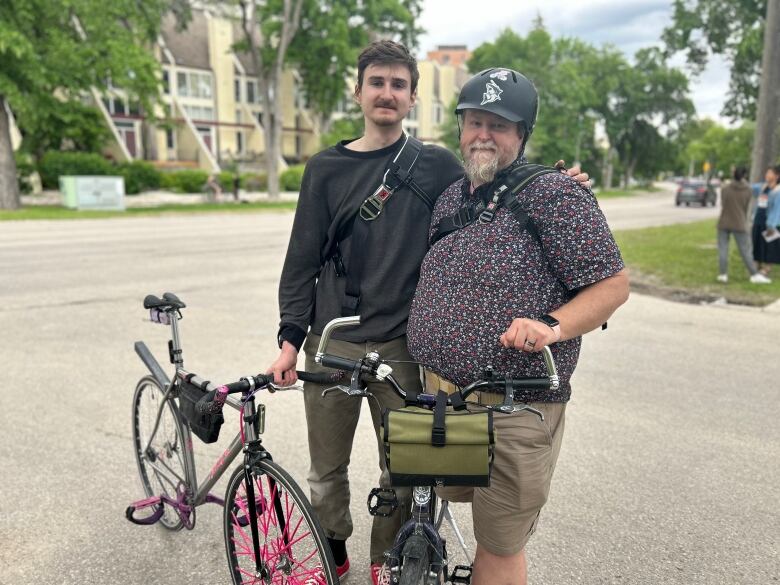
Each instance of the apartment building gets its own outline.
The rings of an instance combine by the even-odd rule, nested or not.
[[[159,122],[153,126],[121,90],[109,90],[97,98],[116,140],[108,150],[121,160],[144,159],[156,161],[162,166],[179,167],[192,166],[216,171],[227,164],[258,167],[263,161],[265,142],[263,129],[264,117],[257,75],[248,56],[230,49],[241,36],[237,22],[213,15],[206,11],[196,11],[186,30],[176,31],[173,16],[165,19],[155,52],[161,63],[162,108],[155,113]],[[319,137],[299,86],[300,81],[295,71],[288,70],[283,73],[282,85],[283,95],[293,97],[284,101],[282,148],[283,165],[304,160],[319,150]]]
[[[94,89],[88,99],[101,110],[113,137],[105,152],[116,160],[149,160],[162,167],[179,168],[189,167],[217,171],[227,165],[237,164],[243,168],[262,168],[265,153],[264,116],[257,76],[248,55],[231,51],[231,47],[241,36],[237,22],[214,15],[207,11],[194,11],[186,31],[176,31],[173,16],[165,18],[155,53],[161,64],[162,105],[155,113],[158,122],[152,123],[121,89],[113,88],[100,92]],[[468,76],[464,63],[469,54],[465,46],[441,46],[428,53],[427,59],[419,61],[420,76],[417,104],[403,124],[406,131],[426,142],[439,143],[444,115]],[[300,78],[295,70],[284,71],[282,83],[284,99],[283,112],[282,165],[304,161],[321,148],[319,131],[314,117],[308,109]],[[334,114],[335,119],[348,114],[355,83],[354,78],[346,81],[344,98]],[[15,133],[15,147],[20,137]]]

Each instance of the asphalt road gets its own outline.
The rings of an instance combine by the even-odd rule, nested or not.
[[[131,445],[130,406],[135,381],[146,372],[132,350],[133,341],[144,339],[163,362],[168,330],[145,320],[141,304],[144,294],[176,291],[188,304],[182,326],[185,366],[214,380],[226,381],[264,369],[275,355],[276,289],[292,214],[223,214],[57,222],[0,222],[0,371],[3,375],[0,434],[0,585],[40,584],[216,585],[228,582],[218,506],[203,507],[194,532],[169,533],[158,527],[137,527],[124,520],[125,505],[141,496]],[[780,404],[778,397],[780,316],[755,309],[678,304],[634,294],[605,331],[587,335],[567,417],[566,435],[550,498],[539,529],[528,548],[532,584],[765,584],[779,582]],[[363,503],[376,478],[376,450],[367,415],[362,418],[352,462],[354,536],[349,543],[354,568],[350,583],[367,584],[369,518]],[[301,395],[269,396],[266,446],[304,486],[308,464]],[[221,444],[197,448],[202,473],[219,454]],[[668,215],[711,211],[677,209],[660,200]],[[627,203],[604,202],[609,216]],[[239,422],[230,416],[223,432],[227,437]],[[467,508],[457,510],[463,526],[468,524]]]

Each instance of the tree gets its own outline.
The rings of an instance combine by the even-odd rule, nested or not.
[[[594,143],[596,124],[603,125],[611,146],[607,154],[603,182],[609,188],[611,181],[612,156],[619,156],[626,183],[636,171],[650,176],[668,159],[655,151],[664,149],[673,134],[693,112],[693,106],[687,96],[688,84],[682,72],[669,68],[659,51],[647,49],[638,52],[634,64],[630,64],[622,53],[610,46],[597,48],[578,39],[567,38],[553,39],[545,29],[541,19],[537,19],[534,27],[524,39],[509,29],[503,31],[494,42],[483,44],[474,51],[468,65],[472,72],[498,66],[513,68],[528,76],[539,92],[539,119],[528,149],[528,156],[543,161],[553,161],[560,158],[580,162],[590,169],[598,169],[602,155]]]
[[[688,96],[688,80],[681,71],[668,67],[661,52],[655,48],[639,49],[635,57],[635,63],[631,66],[621,68],[620,82],[598,108],[604,117],[607,135],[619,156],[623,172],[623,184],[627,187],[641,158],[647,162],[657,149],[663,149],[664,138],[670,138],[684,126],[694,113],[694,107]]]
[[[290,60],[302,77],[304,91],[309,106],[317,119],[320,133],[328,133],[332,114],[345,93],[345,80],[352,74],[360,51],[379,34],[398,39],[411,49],[416,46],[417,37],[421,31],[415,24],[421,10],[421,1],[387,0],[364,2],[357,0],[341,0],[337,2],[308,2],[302,17],[300,34],[290,46]],[[317,39],[314,48],[312,39]]]
[[[592,166],[598,155],[592,141],[595,123],[592,108],[597,102],[597,96],[592,87],[592,77],[582,66],[583,59],[596,51],[589,45],[576,39],[553,39],[538,18],[534,27],[525,38],[508,29],[503,30],[494,42],[484,43],[475,49],[468,63],[469,70],[474,73],[490,67],[505,67],[515,69],[529,78],[539,91],[539,120],[527,150],[528,156],[536,160],[551,162],[563,158],[569,161],[589,161]]]
[[[764,170],[777,155],[778,147],[776,136],[780,119],[780,0],[675,0],[673,24],[664,31],[663,38],[669,52],[683,51],[695,73],[702,70],[711,53],[723,55],[731,64],[730,88],[722,113],[734,120],[756,120],[756,132],[751,176],[754,181],[762,175]]]
[[[105,89],[109,82],[148,106],[158,95],[158,64],[149,48],[156,40],[163,14],[171,8],[172,0],[114,0],[108,3],[98,0],[70,0],[65,4],[43,0],[4,0],[0,5],[0,150],[0,208],[15,209],[20,205],[13,151],[10,140],[8,110],[12,110],[23,136],[40,130],[42,121],[63,119],[61,112],[77,112],[84,95],[92,88]]]
[[[282,104],[287,97],[282,94],[281,78],[286,65],[296,67],[301,75],[309,103],[321,121],[327,120],[344,93],[344,80],[354,65],[357,52],[373,34],[399,36],[408,42],[414,39],[419,31],[414,25],[414,19],[419,15],[421,0],[233,0],[215,3],[230,11],[231,7],[240,12],[242,37],[234,46],[235,51],[248,53],[258,76],[265,118],[264,125],[269,196],[276,197],[280,191],[278,167],[281,154],[282,126]]]
[[[686,149],[686,153],[695,166],[699,168],[706,162],[710,165],[710,175],[729,175],[732,166],[749,166],[754,128],[751,123],[746,123],[738,128],[726,128],[716,123],[711,122],[704,133],[698,138],[690,142]]]

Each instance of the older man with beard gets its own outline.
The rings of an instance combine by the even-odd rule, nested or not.
[[[543,174],[527,183],[511,200],[498,196],[514,174],[523,171],[523,152],[537,120],[538,96],[533,84],[518,72],[507,69],[486,69],[464,84],[456,111],[462,126],[460,145],[467,177],[452,184],[439,198],[432,214],[431,247],[423,262],[407,328],[409,350],[426,368],[426,391],[451,390],[480,378],[487,365],[506,377],[547,375],[540,351],[549,344],[558,366],[561,387],[553,391],[526,391],[515,394],[516,401],[529,403],[544,414],[544,421],[529,412],[495,416],[496,448],[490,488],[444,488],[438,495],[450,500],[472,502],[477,547],[472,576],[473,585],[523,585],[528,581],[524,548],[536,526],[541,509],[546,501],[563,434],[565,408],[571,392],[570,379],[578,359],[582,335],[600,326],[628,298],[629,286],[620,253],[592,193],[560,173]],[[501,401],[498,395],[482,393],[477,400],[488,405]]]

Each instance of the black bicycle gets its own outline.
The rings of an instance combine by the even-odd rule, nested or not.
[[[186,306],[175,294],[166,293],[160,298],[149,294],[144,300],[144,308],[150,310],[152,322],[170,326],[169,357],[176,370],[170,380],[143,341],[135,343],[135,350],[151,373],[139,381],[133,398],[132,419],[133,443],[140,479],[146,498],[131,504],[126,511],[127,520],[140,525],[160,524],[168,530],[194,529],[197,507],[207,502],[224,505],[224,537],[231,579],[235,585],[262,585],[282,583],[293,585],[337,585],[338,581],[333,558],[324,533],[306,496],[291,476],[273,460],[260,438],[264,430],[265,407],[254,400],[262,389],[283,390],[272,385],[273,377],[260,374],[246,377],[225,385],[214,384],[183,368],[183,358],[177,322],[182,318],[181,310]],[[239,411],[241,428],[200,486],[196,478],[192,433],[205,442],[216,442],[223,419],[222,411],[225,404]],[[230,476],[224,500],[209,491],[243,450],[243,464]],[[339,378],[339,374],[324,376],[299,372],[300,379],[323,383]]]
[[[441,391],[438,395],[409,393],[401,387],[392,375],[392,366],[373,351],[358,361],[325,353],[333,330],[358,325],[360,316],[334,319],[323,330],[315,361],[323,366],[343,371],[349,376],[350,384],[334,386],[325,390],[323,395],[333,391],[341,391],[351,396],[366,397],[372,396],[362,383],[363,376],[388,383],[407,404],[434,412],[433,435],[436,435],[436,410],[441,414],[447,405],[462,411],[464,406],[504,414],[528,411],[543,419],[542,413],[527,404],[514,401],[515,391],[527,389],[558,389],[559,379],[552,353],[548,347],[543,348],[542,354],[548,373],[548,377],[504,378],[487,369],[483,378],[448,396]],[[391,585],[438,585],[443,582],[455,584],[469,584],[471,580],[472,558],[446,501],[438,502],[433,487],[440,484],[435,471],[431,471],[425,485],[412,485],[412,503],[411,518],[399,530],[392,549],[386,552],[386,567]],[[374,488],[368,498],[369,512],[373,515],[389,515],[399,505],[393,489]],[[447,548],[447,539],[442,537],[442,529],[446,521],[467,562],[460,564],[455,562]],[[478,405],[468,401],[469,396],[478,391],[486,391],[503,395],[502,403],[494,405]],[[393,455],[386,453],[388,465],[393,478]],[[459,485],[456,479],[446,485]],[[431,465],[436,463],[430,457]]]

